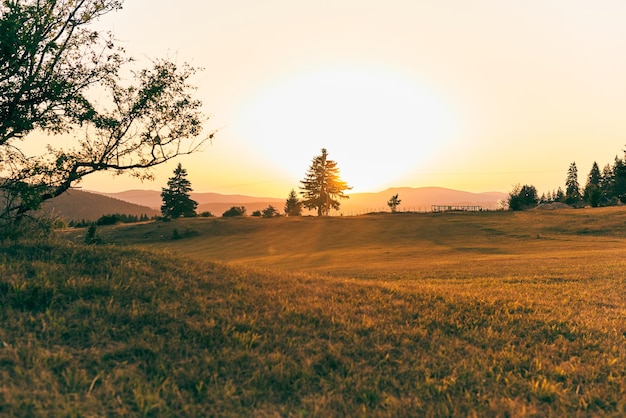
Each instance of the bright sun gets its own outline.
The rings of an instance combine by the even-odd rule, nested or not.
[[[237,124],[239,135],[249,141],[257,154],[296,178],[301,178],[309,166],[311,160],[323,148],[327,148],[330,158],[338,162],[343,179],[357,191],[378,191],[394,185],[402,176],[419,167],[444,148],[456,132],[459,123],[437,92],[425,85],[421,85],[405,75],[374,68],[334,67],[313,70],[282,79],[257,92],[240,114]]]

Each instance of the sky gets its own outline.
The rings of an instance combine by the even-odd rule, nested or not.
[[[82,188],[106,192],[163,188],[179,161],[184,167],[195,191],[285,198],[293,187],[297,190],[313,158],[325,147],[354,192],[378,192],[390,187],[445,187],[473,192],[510,191],[515,184],[532,184],[542,193],[563,187],[570,162],[576,162],[582,186],[594,161],[603,167],[626,149],[626,3],[622,0],[476,0],[343,0],[321,1],[289,0],[187,0],[176,2],[160,0],[128,0],[121,11],[107,15],[97,23],[98,28],[111,30],[140,66],[149,66],[151,58],[165,57],[205,69],[192,80],[209,116],[205,132],[217,131],[214,139],[202,152],[167,163],[156,171],[156,181],[140,183],[130,178],[99,174],[83,180]]]

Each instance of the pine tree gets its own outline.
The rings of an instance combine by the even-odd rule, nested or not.
[[[606,200],[610,202],[613,198],[612,192],[613,184],[614,179],[613,170],[610,164],[606,164],[602,171],[600,184],[600,188],[603,196]]]
[[[553,194],[554,200],[558,202],[563,202],[565,199],[565,194],[563,191],[561,187],[559,187],[556,192],[556,193]]]
[[[576,164],[574,161],[569,167],[566,182],[566,203],[575,203],[581,199],[580,191],[580,187],[578,181],[578,176]]]
[[[302,216],[302,202],[300,202],[294,189],[292,189],[289,194],[287,200],[286,200],[284,209],[286,216]]]
[[[343,192],[352,188],[339,177],[339,169],[336,162],[328,159],[328,154],[326,149],[321,149],[321,155],[314,157],[305,179],[301,181],[302,186],[300,188],[304,199],[302,202],[303,206],[309,209],[317,209],[318,216],[329,215],[331,209],[339,210],[340,204],[339,199],[344,199],[349,197]]]
[[[597,162],[594,161],[592,167],[588,176],[584,191],[584,199],[593,207],[599,206],[602,195],[601,185],[602,177]]]
[[[601,183],[602,176],[600,172],[598,164],[594,161],[587,180],[587,185],[592,185],[598,187],[600,186],[600,181]]]
[[[162,195],[163,204],[161,207],[161,212],[165,218],[191,217],[196,216],[196,208],[198,203],[190,198],[188,193],[192,191],[190,180],[186,180],[187,172],[179,163],[177,167],[174,171],[174,176],[170,178],[167,183],[168,187],[162,189],[161,197]]]
[[[626,203],[626,157],[623,159],[616,157],[612,170],[612,174],[613,174],[611,191],[613,196],[623,203]]]

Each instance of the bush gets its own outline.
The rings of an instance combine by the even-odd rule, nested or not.
[[[85,244],[92,245],[94,244],[98,244],[102,242],[101,238],[97,236],[97,228],[96,223],[92,223],[89,227],[85,236]]]
[[[271,205],[270,204],[267,208],[262,211],[262,217],[267,218],[276,217],[274,216],[279,216],[280,214],[276,208],[275,208]]]
[[[171,239],[173,240],[177,240],[194,236],[198,235],[198,231],[188,228],[187,228],[181,232],[176,228],[172,231],[172,234]]]
[[[223,213],[222,217],[234,217],[245,216],[246,214],[246,209],[244,206],[236,207],[238,206],[234,206],[229,209]]]
[[[55,228],[62,228],[65,224],[62,220],[54,218],[44,217],[25,217],[19,221],[0,219],[0,243],[6,241],[12,241],[16,242],[22,239],[33,240],[45,240],[50,237]]]
[[[525,210],[526,209],[537,206],[539,200],[536,188],[531,185],[525,185],[520,187],[520,185],[516,185],[513,190],[509,194],[508,201],[509,209],[515,211]]]

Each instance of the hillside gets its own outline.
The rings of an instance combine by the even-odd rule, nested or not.
[[[333,214],[340,214],[351,215],[382,211],[390,211],[387,202],[391,196],[398,194],[402,204],[398,207],[398,211],[430,211],[432,205],[479,205],[486,209],[496,209],[501,206],[499,202],[506,200],[507,194],[499,192],[473,193],[444,188],[434,187],[414,188],[405,187],[401,188],[392,188],[376,193],[355,193],[349,194],[350,198],[341,201],[341,210]],[[249,214],[256,210],[260,210],[272,205],[282,212],[287,194],[283,198],[257,197],[241,195],[225,195],[217,193],[191,193],[190,197],[199,203],[198,212],[207,211],[219,216],[226,210],[233,206],[245,206]],[[160,192],[149,190],[131,190],[117,193],[104,193],[103,195],[157,209],[161,206]]]
[[[616,208],[514,212],[505,211],[472,213],[387,214],[321,218],[315,217],[256,219],[197,218],[99,229],[105,243],[132,244],[170,250],[198,260],[224,261],[281,270],[378,279],[401,276],[452,278],[485,276],[532,277],[537,268],[558,278],[564,266],[571,265],[576,258],[581,265],[576,274],[598,274],[611,266],[626,270],[626,209]],[[75,231],[71,237],[81,243],[83,231]],[[173,239],[175,230],[183,239]]]
[[[134,215],[138,217],[144,214],[150,217],[160,214],[159,212],[146,206],[142,206],[94,193],[72,189],[59,196],[44,203],[42,210],[44,213],[56,215],[67,221],[79,221],[81,220],[94,221],[104,215],[113,214],[119,214]]]
[[[378,215],[340,218],[192,219],[98,228],[106,242],[141,243],[143,249],[112,245],[88,246],[55,242],[0,244],[0,416],[308,416],[312,417],[499,416],[623,416],[626,409],[626,299],[623,294],[626,266],[626,211],[618,208],[591,210]],[[78,239],[81,231],[70,230],[64,236]],[[171,239],[176,228],[183,239]],[[206,260],[229,259],[229,264]]]

